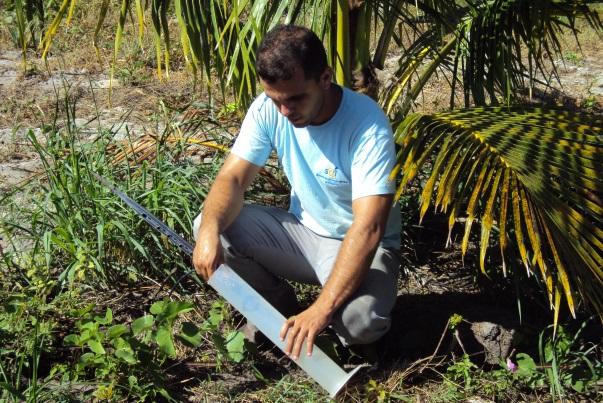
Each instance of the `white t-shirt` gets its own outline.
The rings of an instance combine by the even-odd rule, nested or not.
[[[365,196],[395,193],[395,181],[390,181],[389,177],[396,160],[394,141],[389,121],[379,106],[369,97],[343,88],[342,99],[337,111],[330,120],[321,125],[296,128],[278,110],[272,101],[264,93],[256,98],[247,113],[231,152],[257,166],[264,166],[272,150],[275,150],[291,185],[291,202],[289,210],[303,224],[317,234],[342,240],[353,221],[352,200]],[[391,209],[386,230],[381,245],[385,247],[400,248],[400,208],[396,203]]]

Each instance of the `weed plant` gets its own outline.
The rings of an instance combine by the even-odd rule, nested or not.
[[[217,316],[203,328],[191,323],[175,326],[176,318],[193,307],[189,302],[161,301],[151,306],[149,313],[133,321],[115,322],[109,309],[99,316],[99,307],[82,300],[87,292],[135,287],[139,279],[146,279],[176,291],[191,290],[190,264],[168,240],[150,229],[147,224],[96,180],[92,173],[98,173],[114,183],[185,238],[191,239],[192,223],[206,195],[206,184],[216,172],[215,165],[195,165],[184,155],[182,146],[168,147],[161,141],[157,142],[154,160],[135,166],[127,162],[114,164],[108,151],[115,142],[111,131],[101,129],[93,141],[80,140],[80,129],[74,125],[73,107],[66,102],[67,122],[61,127],[56,121],[45,127],[38,137],[30,130],[28,137],[43,166],[43,173],[1,198],[0,233],[5,245],[0,254],[0,270],[5,280],[1,285],[0,332],[0,400],[59,400],[63,398],[89,399],[92,395],[100,399],[171,397],[163,385],[161,366],[175,356],[174,337],[190,347],[197,347],[205,340],[222,341],[224,359],[242,360],[242,338],[237,332],[222,337],[223,323],[228,315]]]
[[[206,173],[198,167],[175,160],[168,154],[174,150],[161,149],[162,145],[158,144],[157,157],[152,164],[143,163],[138,167],[127,165],[113,166],[106,151],[111,139],[111,133],[103,133],[95,140],[89,143],[78,140],[77,128],[69,126],[62,130],[52,129],[45,131],[43,139],[38,139],[30,131],[29,138],[44,166],[44,175],[28,185],[19,197],[5,197],[3,203],[10,211],[9,217],[3,218],[2,226],[6,239],[12,240],[12,249],[5,252],[5,262],[17,267],[26,262],[28,266],[35,265],[56,279],[56,287],[65,288],[77,280],[102,289],[117,281],[134,280],[139,276],[172,279],[174,285],[178,277],[174,272],[175,267],[182,272],[190,271],[190,267],[182,258],[177,249],[160,236],[149,229],[146,223],[99,184],[91,173],[95,172],[124,187],[130,195],[175,230],[190,239],[193,219],[198,212],[207,190],[202,186]]]
[[[599,356],[601,346],[591,342],[583,342],[582,333],[585,328],[594,318],[583,322],[577,331],[571,331],[561,325],[554,333],[552,325],[540,332],[538,356],[534,357],[524,352],[517,353],[513,358],[509,357],[505,363],[501,361],[499,367],[488,371],[478,367],[467,354],[448,366],[442,376],[443,382],[440,386],[438,396],[434,401],[464,401],[474,396],[480,396],[489,400],[518,401],[520,395],[531,394],[550,396],[553,400],[564,401],[575,401],[587,398],[597,401],[599,383],[603,377],[603,364]]]

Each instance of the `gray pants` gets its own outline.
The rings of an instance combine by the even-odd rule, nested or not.
[[[226,263],[282,313],[287,317],[301,311],[293,289],[284,279],[309,284],[324,285],[330,274],[342,241],[317,235],[299,222],[293,215],[279,208],[250,205],[245,205],[240,214],[222,235],[221,239],[224,249]],[[345,344],[366,344],[377,340],[389,330],[391,322],[390,314],[397,295],[397,281],[400,263],[397,251],[379,247],[362,285],[334,315],[331,325]],[[194,221],[194,234],[196,240],[201,220],[201,214]]]

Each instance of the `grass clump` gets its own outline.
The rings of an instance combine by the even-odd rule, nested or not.
[[[195,349],[212,338],[210,334],[222,335],[227,315],[210,327],[198,327],[189,312],[195,307],[191,299],[179,301],[178,292],[198,290],[198,284],[192,282],[190,263],[161,235],[153,232],[144,221],[117,199],[94,178],[93,172],[107,177],[176,231],[191,240],[192,222],[206,196],[206,184],[216,172],[214,164],[195,164],[183,150],[184,145],[169,146],[157,141],[153,161],[134,164],[127,159],[115,164],[113,158],[115,147],[126,149],[131,142],[116,142],[111,131],[101,129],[93,141],[81,141],[79,128],[69,118],[63,128],[56,121],[37,136],[30,130],[28,138],[43,166],[43,171],[21,187],[2,196],[0,219],[0,235],[3,241],[0,258],[0,269],[5,279],[1,288],[0,331],[0,400],[14,400],[109,399],[171,399],[163,369],[177,356],[177,349]],[[148,283],[154,284],[154,295],[138,307],[117,306],[117,316],[98,293],[137,289]],[[161,300],[157,295],[169,292],[174,296]],[[225,341],[225,359],[229,359],[229,343]]]
[[[90,143],[78,141],[75,130],[67,128],[63,130],[51,130],[46,132],[43,139],[38,139],[30,131],[29,138],[43,164],[44,173],[23,189],[24,193],[15,198],[5,197],[4,201],[13,214],[3,219],[2,226],[7,239],[14,239],[12,250],[5,260],[13,261],[25,259],[43,267],[62,289],[77,280],[103,289],[117,281],[134,280],[141,275],[176,280],[171,273],[175,267],[184,271],[190,270],[175,248],[149,229],[145,223],[101,186],[91,173],[96,172],[117,183],[125,183],[129,193],[153,213],[177,231],[190,237],[193,218],[198,212],[206,191],[200,184],[206,173],[191,164],[187,166],[158,150],[157,157],[152,164],[143,163],[137,168],[126,163],[118,166],[113,166],[106,150],[111,140],[110,135],[102,135]]]

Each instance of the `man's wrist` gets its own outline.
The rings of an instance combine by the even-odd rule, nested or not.
[[[219,236],[221,231],[220,232],[220,227],[217,222],[209,222],[203,221],[199,230],[199,233],[204,235],[205,236]]]
[[[323,291],[316,300],[313,305],[318,311],[323,313],[324,315],[329,317],[333,315],[333,313],[337,310],[338,306],[336,299],[328,297],[323,290]]]

